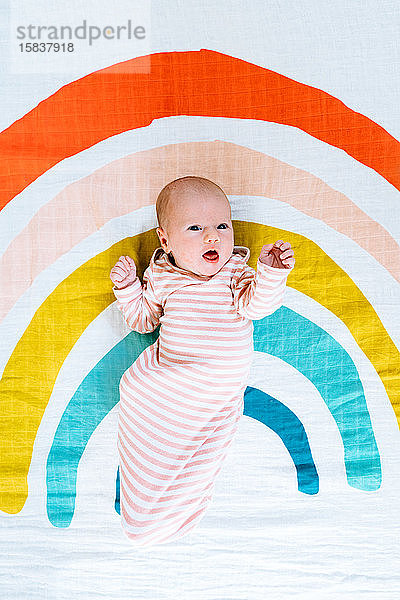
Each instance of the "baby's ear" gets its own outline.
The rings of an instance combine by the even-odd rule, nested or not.
[[[156,227],[156,232],[159,238],[161,244],[163,248],[167,253],[168,251],[167,247],[168,241],[166,235],[162,228],[158,227],[157,229]]]

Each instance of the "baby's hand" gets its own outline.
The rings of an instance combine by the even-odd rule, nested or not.
[[[131,257],[127,256],[121,256],[117,262],[111,270],[110,274],[110,278],[113,283],[118,289],[126,287],[132,283],[136,278],[136,266],[134,261]]]
[[[293,267],[295,263],[294,253],[289,242],[283,242],[281,239],[272,244],[264,245],[261,250],[259,258],[260,262],[276,268],[284,268],[289,269]]]

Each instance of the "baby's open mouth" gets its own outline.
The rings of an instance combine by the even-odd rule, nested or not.
[[[219,260],[219,256],[217,251],[213,250],[210,250],[208,251],[202,255],[205,260],[209,262],[216,262]]]

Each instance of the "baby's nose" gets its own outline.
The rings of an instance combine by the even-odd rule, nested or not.
[[[204,233],[204,237],[206,241],[211,242],[219,241],[219,237],[218,233],[216,229],[215,229],[210,228],[206,229]]]

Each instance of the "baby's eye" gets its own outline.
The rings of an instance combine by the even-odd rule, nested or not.
[[[197,225],[193,225],[188,228],[190,230],[197,230],[201,228]]]
[[[220,223],[222,224],[218,225],[218,228],[223,227],[221,228],[225,229],[227,228],[227,224],[225,223]]]

